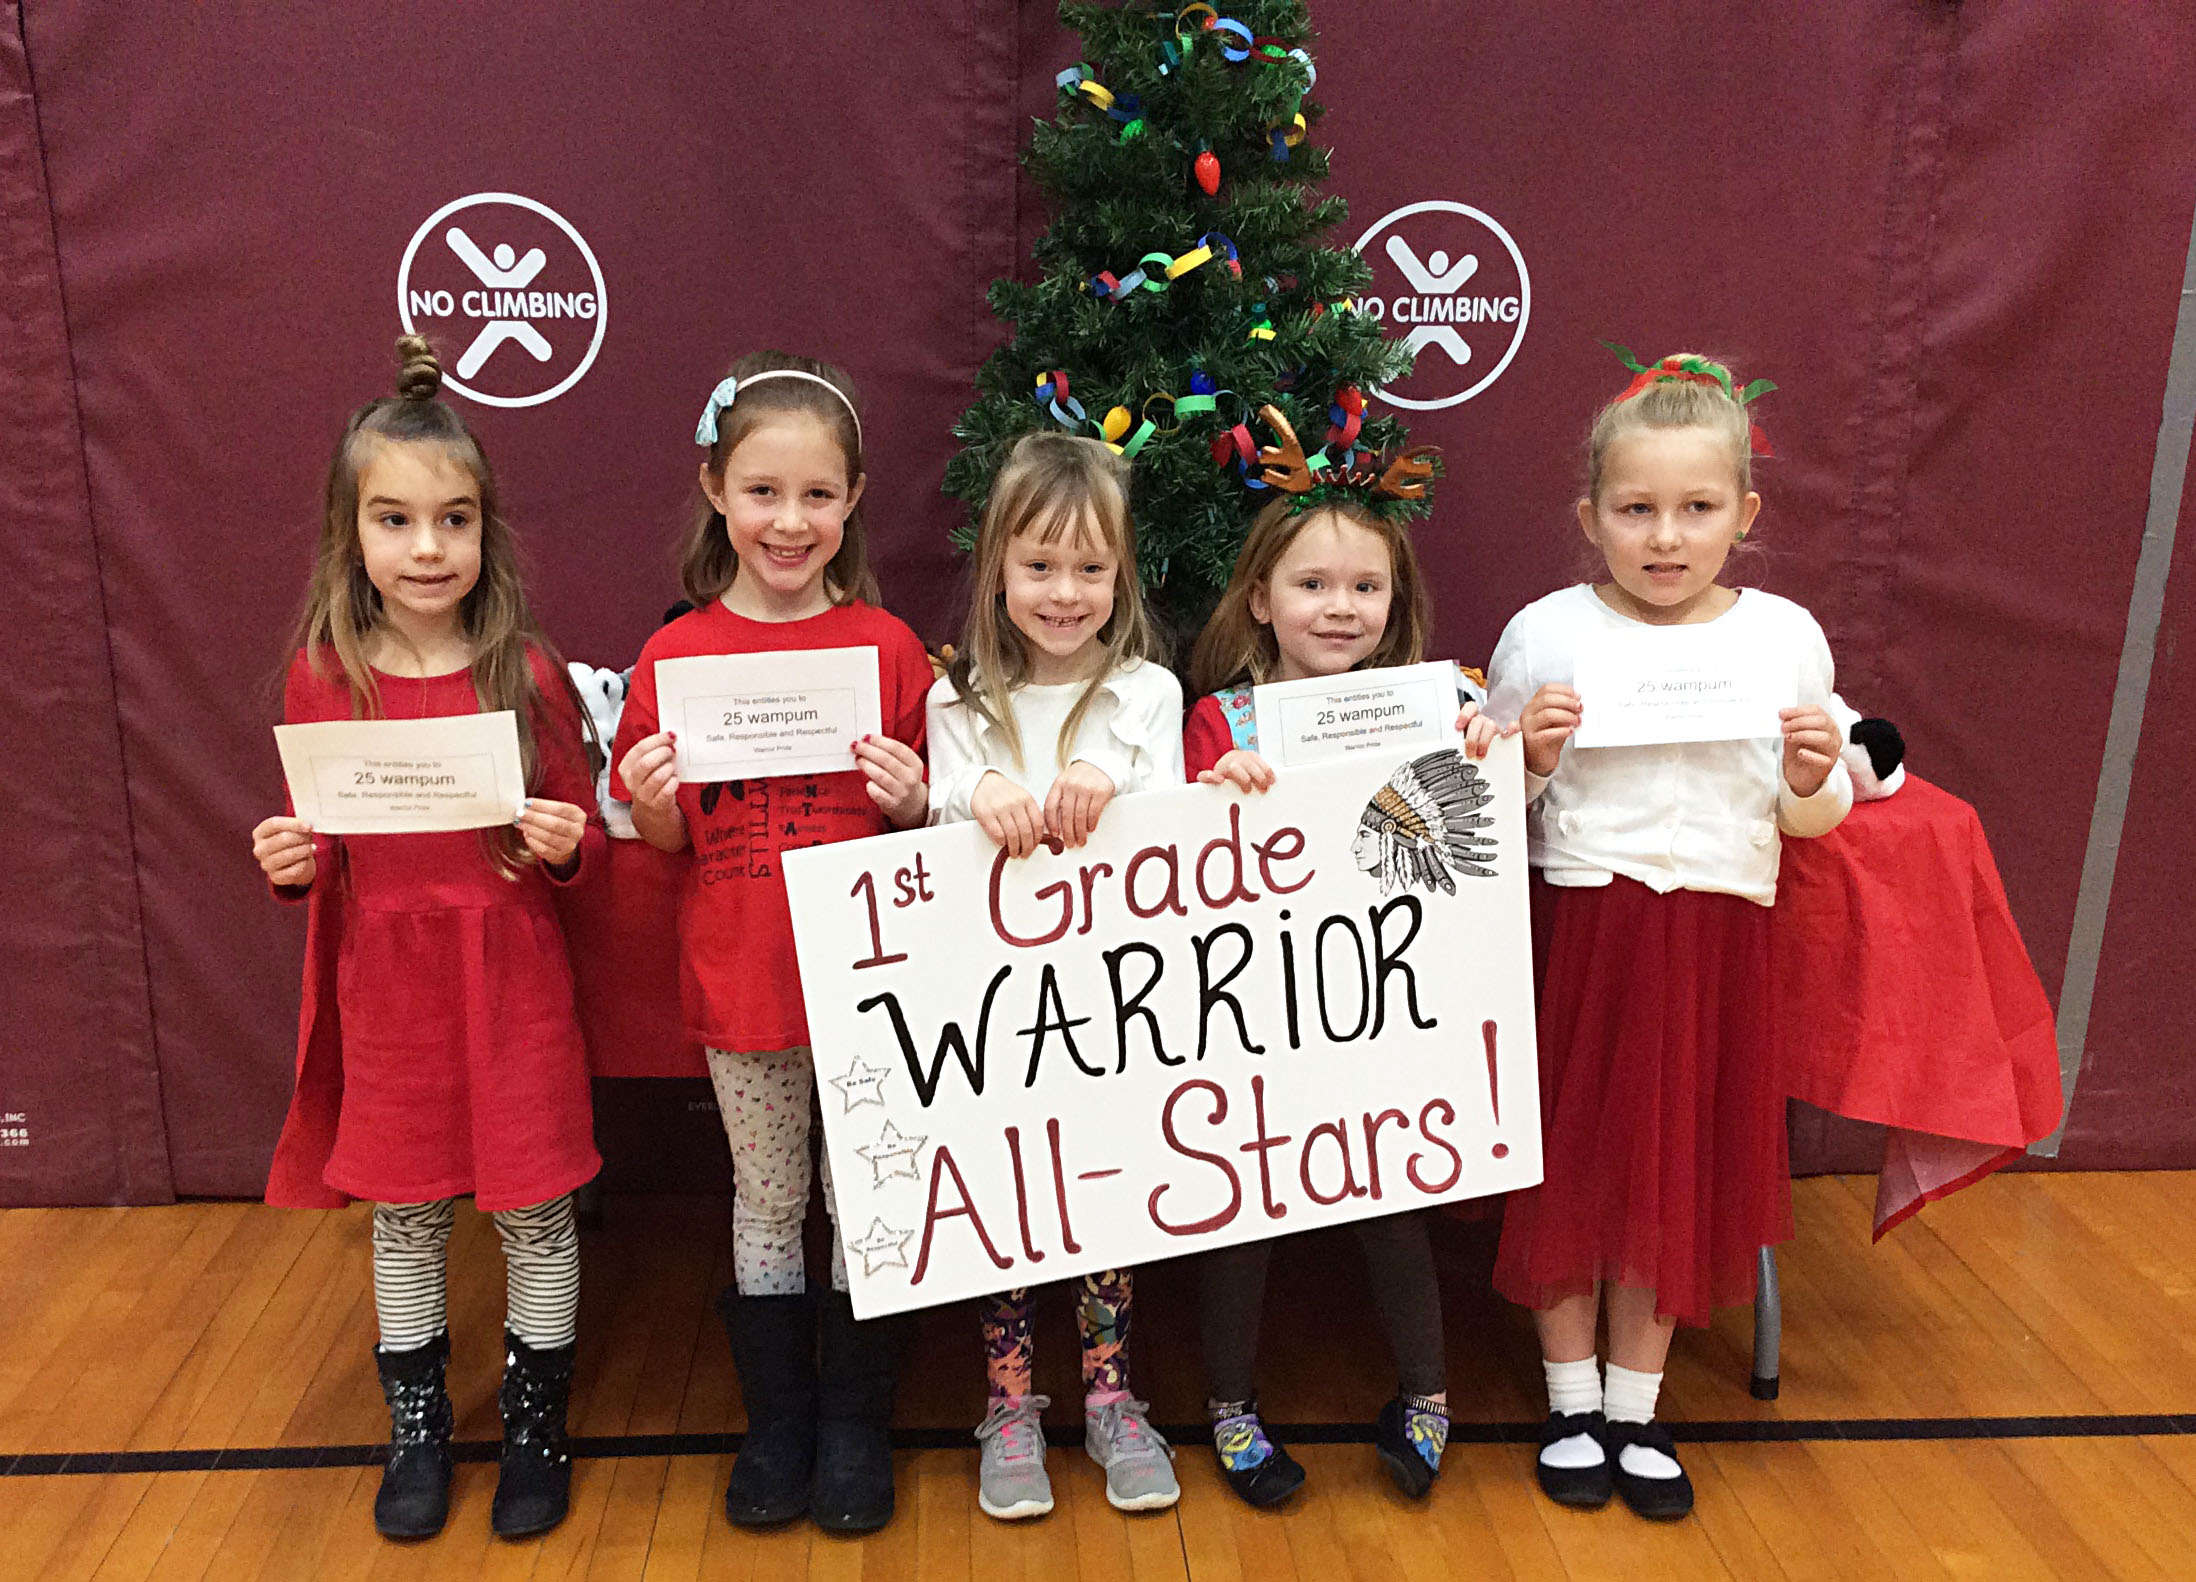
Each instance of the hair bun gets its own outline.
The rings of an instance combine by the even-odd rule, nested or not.
[[[396,347],[401,366],[397,381],[396,391],[399,398],[408,401],[429,401],[438,394],[442,376],[441,367],[427,340],[419,335],[404,335],[397,340]]]

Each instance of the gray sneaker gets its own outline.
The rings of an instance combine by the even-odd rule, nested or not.
[[[1019,1520],[1045,1515],[1053,1509],[1053,1495],[1044,1465],[1045,1445],[1040,1413],[1050,1402],[1046,1396],[1023,1396],[1018,1405],[1003,1400],[994,1402],[984,1422],[974,1431],[980,1443],[979,1507],[987,1514],[1000,1520]]]
[[[1173,1452],[1161,1435],[1148,1423],[1148,1403],[1123,1397],[1086,1415],[1086,1454],[1105,1471],[1107,1499],[1115,1508],[1127,1511],[1155,1510],[1174,1506],[1181,1494],[1172,1465]]]

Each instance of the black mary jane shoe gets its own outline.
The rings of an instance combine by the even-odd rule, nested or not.
[[[1543,1451],[1560,1441],[1584,1433],[1602,1447],[1603,1457],[1599,1464],[1581,1467],[1552,1466],[1544,1458],[1536,1457],[1536,1472],[1542,1492],[1557,1503],[1581,1509],[1598,1509],[1607,1504],[1615,1491],[1614,1453],[1609,1444],[1609,1428],[1601,1410],[1585,1413],[1551,1413],[1541,1431],[1540,1444]]]
[[[1376,1422],[1374,1443],[1377,1456],[1386,1468],[1399,1491],[1409,1498],[1422,1500],[1429,1493],[1438,1473],[1438,1466],[1428,1463],[1409,1433],[1411,1409],[1402,1396],[1397,1396],[1383,1406]]]
[[[1689,1478],[1681,1469],[1672,1477],[1645,1477],[1625,1471],[1621,1462],[1621,1452],[1628,1444],[1654,1450],[1676,1461],[1674,1445],[1669,1432],[1658,1423],[1615,1422],[1607,1425],[1606,1448],[1616,1490],[1635,1514],[1651,1520],[1675,1520],[1689,1514],[1694,1506],[1694,1490]]]
[[[1233,1492],[1248,1505],[1261,1509],[1274,1507],[1289,1499],[1305,1482],[1305,1471],[1283,1446],[1269,1437],[1271,1455],[1249,1468],[1232,1469],[1222,1463],[1223,1476]]]

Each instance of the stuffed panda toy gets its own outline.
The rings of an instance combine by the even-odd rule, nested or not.
[[[607,758],[607,749],[614,740],[628,690],[631,672],[596,668],[577,661],[568,663],[570,677],[593,722],[600,746],[595,781],[595,792],[608,834],[613,838],[632,839],[639,837],[633,825],[630,802],[616,801],[609,794],[610,765]]]
[[[1903,738],[1895,725],[1887,719],[1861,716],[1834,693],[1829,712],[1844,732],[1847,742],[1840,755],[1851,776],[1857,800],[1880,800],[1895,794],[1905,782]]]
[[[568,665],[570,676],[593,721],[604,758],[596,770],[596,796],[610,837],[628,839],[641,839],[633,824],[630,803],[613,799],[609,792],[610,767],[606,754],[615,739],[630,684],[632,665],[618,672],[571,661]],[[666,609],[660,624],[668,624],[696,608],[683,598]]]

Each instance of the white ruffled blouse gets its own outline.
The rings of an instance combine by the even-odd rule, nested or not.
[[[1084,760],[1107,775],[1119,795],[1184,783],[1180,684],[1169,669],[1148,661],[1136,661],[1109,676],[1080,723],[1068,753],[1059,753],[1059,733],[1087,685],[1083,682],[1054,685],[1025,685],[1010,695],[1026,762],[1016,763],[1003,737],[960,702],[950,680],[941,676],[927,695],[927,739],[931,785],[929,822],[935,824],[972,819],[970,799],[986,772],[997,771],[1042,801],[1066,764]]]

